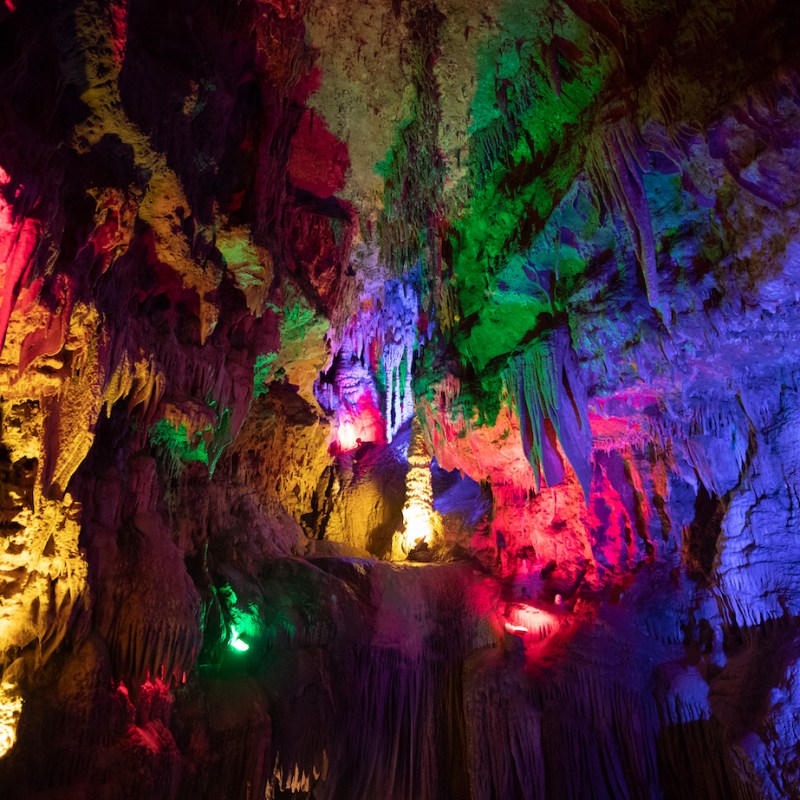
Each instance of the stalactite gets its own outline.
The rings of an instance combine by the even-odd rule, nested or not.
[[[555,331],[548,339],[529,346],[519,355],[512,359],[506,373],[505,381],[519,417],[523,448],[534,470],[537,490],[539,486],[539,473],[543,474],[549,487],[558,483],[564,478],[563,465],[556,443],[557,439],[570,463],[578,476],[588,502],[591,473],[591,432],[589,425],[585,390],[574,353],[571,348],[568,331],[561,329]]]
[[[661,310],[653,226],[647,197],[642,180],[642,174],[647,168],[638,132],[633,129],[630,120],[626,117],[606,130],[587,154],[587,168],[594,184],[608,204],[612,204],[620,210],[634,246],[635,255],[643,276],[649,303],[657,312]]]
[[[155,253],[160,262],[175,273],[185,287],[196,293],[199,307],[200,339],[203,344],[217,325],[219,309],[208,297],[218,288],[221,275],[206,264],[201,264],[193,257],[191,243],[183,230],[182,219],[192,213],[179,176],[169,168],[165,155],[153,149],[149,139],[127,115],[121,99],[117,79],[120,72],[120,31],[127,29],[127,2],[114,2],[112,14],[106,14],[98,0],[82,0],[63,23],[74,25],[76,39],[74,48],[63,54],[66,70],[86,83],[84,97],[91,111],[90,116],[76,129],[75,138],[78,147],[87,152],[104,137],[113,133],[133,150],[137,163],[150,176],[138,207],[139,219],[151,227]]]
[[[0,352],[3,350],[10,318],[18,297],[32,266],[36,249],[41,233],[41,223],[33,216],[23,216],[5,196],[13,184],[12,177],[0,166],[0,277],[2,281],[2,292],[0,298]],[[19,197],[22,187],[15,187],[15,196]]]
[[[413,358],[419,334],[417,330],[418,310],[418,299],[413,287],[404,281],[397,281],[388,286],[380,323],[383,335],[383,343],[382,361],[386,376],[386,412],[387,440],[390,442],[402,425],[410,420],[414,412],[414,405],[411,384]]]
[[[402,426],[410,420],[414,412],[414,400],[411,386],[414,357],[422,335],[418,329],[418,295],[409,278],[386,280],[382,286],[382,298],[361,298],[360,307],[346,322],[340,331],[332,330],[330,336],[332,352],[331,360],[337,357],[346,365],[349,357],[354,354],[361,362],[369,360],[368,366],[373,370],[382,369],[385,382],[385,392],[383,405],[386,439],[390,442]],[[323,402],[323,408],[336,409],[339,401],[325,387],[330,384],[317,383],[317,394],[325,392],[329,399]],[[364,358],[372,352],[374,347],[379,355],[380,363]],[[347,370],[341,367],[337,375],[341,378]]]

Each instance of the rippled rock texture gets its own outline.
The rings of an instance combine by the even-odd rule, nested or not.
[[[0,796],[12,798],[303,798],[307,800],[800,798],[800,119],[800,8],[791,0],[212,0],[5,0],[0,15]]]

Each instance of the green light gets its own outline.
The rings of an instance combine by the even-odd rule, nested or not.
[[[236,628],[231,628],[232,636],[230,643],[230,647],[240,652],[244,652],[249,650],[249,646],[246,642],[239,638],[239,636],[235,629]]]

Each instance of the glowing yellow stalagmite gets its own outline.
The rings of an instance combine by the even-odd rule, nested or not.
[[[395,535],[392,548],[392,555],[395,560],[404,559],[414,547],[422,542],[432,544],[435,538],[439,535],[441,526],[439,515],[434,511],[430,468],[432,459],[428,454],[418,417],[412,419],[411,439],[408,452],[409,469],[406,475],[406,498],[403,510],[403,531]]]
[[[3,682],[0,686],[0,758],[13,747],[16,737],[16,729],[19,716],[22,706],[22,701],[13,685]]]

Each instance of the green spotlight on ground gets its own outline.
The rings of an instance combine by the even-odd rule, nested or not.
[[[232,637],[229,643],[230,647],[240,652],[244,652],[249,650],[249,646],[246,642],[239,638],[239,636],[235,629],[236,628],[231,628]]]

